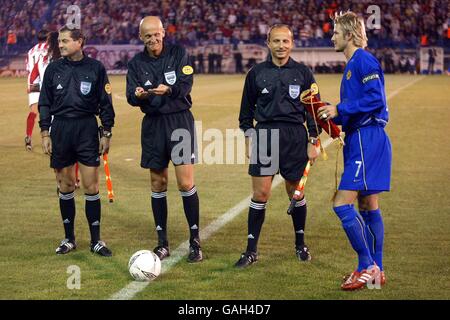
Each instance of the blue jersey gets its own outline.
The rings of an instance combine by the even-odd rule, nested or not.
[[[378,60],[370,53],[362,49],[357,49],[347,64],[344,73],[341,83],[340,98],[341,102],[337,105],[338,117],[334,118],[335,123],[342,125],[343,131],[347,133],[355,131],[356,129],[370,125],[377,125],[384,127],[388,121],[388,109],[384,87],[384,75]]]

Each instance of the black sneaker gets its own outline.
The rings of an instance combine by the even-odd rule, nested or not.
[[[76,244],[74,240],[65,239],[63,240],[62,240],[60,245],[56,250],[56,254],[65,254],[70,252],[71,251],[76,249]]]
[[[302,245],[304,246],[300,246],[296,247],[296,254],[297,258],[301,261],[309,261],[312,259],[309,249],[306,245]]]
[[[170,252],[169,247],[165,246],[158,246],[152,250],[158,256],[161,261],[167,257],[170,256]]]
[[[111,257],[112,255],[112,254],[111,250],[107,248],[105,242],[104,242],[100,240],[95,244],[91,243],[91,252],[96,253],[102,256],[107,257]]]
[[[193,239],[195,240],[191,241],[190,248],[190,252],[187,259],[188,262],[191,263],[199,262],[203,260],[202,252],[199,239]]]
[[[256,262],[257,262],[257,253],[248,251],[243,253],[242,252],[240,259],[235,263],[235,267],[242,268],[248,267],[250,265]]]
[[[32,151],[31,137],[27,136],[25,138],[25,146],[27,151]]]

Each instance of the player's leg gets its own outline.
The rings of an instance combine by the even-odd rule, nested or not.
[[[301,261],[310,261],[312,257],[311,256],[308,246],[306,246],[304,239],[306,222],[307,212],[307,208],[306,199],[303,195],[303,198],[297,201],[293,210],[292,211],[291,216],[294,228],[295,236],[295,245],[297,258]],[[300,180],[294,181],[285,180],[286,191],[290,200],[292,198],[295,190]]]
[[[170,255],[168,238],[167,237],[167,215],[168,217],[167,201],[168,168],[164,168],[162,169],[150,169],[151,197],[151,205],[158,238],[158,245],[154,249],[154,251],[158,256],[162,260]]]
[[[353,248],[357,252],[359,261],[357,271],[360,272],[372,265],[374,261],[371,255],[365,234],[365,225],[363,220],[355,209],[353,204],[356,199],[358,194],[357,191],[349,190],[338,190],[334,203],[334,210],[341,221],[342,225]]]
[[[359,211],[364,220],[366,227],[366,236],[372,256],[381,271],[381,284],[384,285],[386,280],[383,268],[383,254],[384,232],[384,227],[383,220],[378,203],[378,193],[374,194],[365,194],[361,192],[358,197]]]
[[[56,254],[65,254],[75,249],[76,247],[75,236],[74,232],[75,212],[76,212],[75,207],[74,193],[75,189],[75,179],[72,165],[59,169],[55,169],[56,178],[60,187],[58,191],[60,211],[63,223],[65,234],[65,238],[56,250]]]
[[[189,226],[190,236],[190,253],[188,257],[188,262],[197,262],[203,259],[200,243],[199,232],[199,197],[194,182],[194,164],[175,165],[175,170],[177,182],[182,198],[185,215]]]
[[[245,267],[257,261],[257,247],[258,241],[262,227],[265,218],[266,204],[271,194],[271,188],[273,176],[252,176],[252,184],[253,194],[250,202],[248,216],[248,231],[246,252],[243,253],[235,265],[237,267]]]
[[[375,264],[370,252],[369,246],[366,239],[365,230],[365,224],[362,218],[355,209],[353,204],[358,195],[358,191],[348,190],[338,190],[334,201],[334,205],[333,209],[341,221],[345,232],[353,248],[358,256],[358,265],[356,270],[348,277],[343,280],[345,280],[341,287],[344,290],[354,290],[363,288],[367,283],[372,281],[379,276],[379,269]]]
[[[25,144],[26,150],[31,151],[32,149],[32,135],[35,122],[38,112],[38,103],[39,93],[34,92],[29,94],[30,110],[30,111],[27,117],[26,126],[26,131]]]

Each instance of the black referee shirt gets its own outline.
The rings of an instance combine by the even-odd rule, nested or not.
[[[239,127],[244,131],[254,127],[253,120],[263,123],[276,122],[291,123],[301,125],[306,121],[308,130],[310,136],[315,137],[318,135],[313,119],[301,102],[299,98],[302,91],[310,89],[311,84],[315,83],[314,77],[310,69],[303,64],[297,62],[290,58],[286,64],[280,67],[273,64],[269,55],[268,60],[258,64],[249,71],[246,77],[241,104],[239,119]]]
[[[82,60],[78,61],[71,61],[66,58],[59,59],[50,63],[45,71],[38,105],[40,116],[40,121],[39,123],[41,130],[48,130],[51,124],[51,115],[69,118],[75,118],[84,117],[90,115],[99,115],[102,124],[105,129],[110,131],[114,124],[114,119],[115,115],[112,103],[111,92],[111,88],[106,71],[103,65],[100,61],[84,56]]]
[[[189,58],[185,49],[180,46],[164,43],[161,55],[155,58],[150,56],[145,47],[143,51],[135,55],[128,65],[127,82],[126,94],[128,103],[133,106],[139,106],[143,112],[150,115],[164,114],[173,113],[189,109],[192,105],[190,93],[192,89],[193,81],[193,69],[189,62]],[[171,94],[162,96],[150,95],[148,99],[142,100],[138,99],[135,95],[135,91],[137,87],[141,87],[145,90],[152,89],[157,87],[161,84],[171,87]]]

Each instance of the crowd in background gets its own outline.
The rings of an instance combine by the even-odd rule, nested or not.
[[[292,27],[297,47],[318,47],[331,46],[333,27],[330,17],[335,11],[350,9],[361,14],[367,20],[372,13],[366,13],[371,1],[329,0],[287,0],[283,1],[267,0],[131,0],[37,0],[15,1],[0,0],[0,47],[3,54],[10,54],[31,46],[35,41],[36,32],[43,28],[55,31],[70,19],[66,9],[70,5],[77,5],[81,10],[81,26],[90,44],[139,44],[138,26],[142,17],[148,15],[159,15],[165,23],[167,41],[176,42],[188,47],[195,47],[208,44],[226,44],[255,43],[264,45],[268,28],[275,23],[285,23]],[[390,48],[400,49],[431,45],[449,46],[450,1],[445,0],[375,0],[380,9],[380,29],[367,28],[370,49]],[[392,63],[389,59],[385,59],[389,67]],[[335,66],[323,66],[324,70]],[[398,64],[404,63],[400,56]]]

